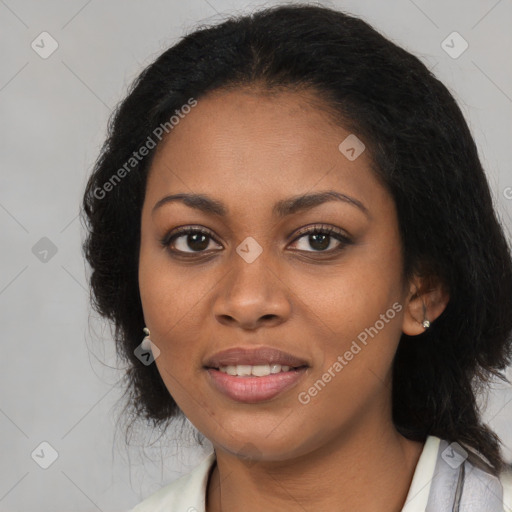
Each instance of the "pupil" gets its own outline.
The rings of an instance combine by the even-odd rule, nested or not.
[[[319,250],[326,249],[329,245],[329,236],[331,235],[323,234],[314,234],[310,235],[310,242],[312,247]],[[315,246],[315,242],[319,241],[320,238],[320,245]]]
[[[190,234],[187,241],[189,248],[193,249],[198,251],[206,249],[208,246],[208,236],[200,233],[196,233],[194,234]],[[203,241],[198,241],[201,237]]]

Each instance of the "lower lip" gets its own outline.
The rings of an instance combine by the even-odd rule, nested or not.
[[[210,381],[216,389],[235,401],[247,403],[255,403],[271,399],[289,389],[293,386],[302,378],[306,371],[307,367],[303,367],[299,369],[270,375],[261,377],[249,376],[233,376],[216,369],[208,368],[207,371],[210,377]]]

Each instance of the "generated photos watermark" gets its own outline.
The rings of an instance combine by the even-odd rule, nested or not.
[[[400,303],[396,302],[383,314],[381,314],[379,319],[371,326],[366,328],[357,335],[357,341],[353,340],[349,349],[342,355],[338,355],[337,359],[307,391],[301,391],[298,395],[298,399],[301,404],[306,405],[310,402],[313,397],[317,396],[319,392],[323,390],[329,382],[339,374],[349,363],[355,356],[361,352],[362,348],[359,343],[366,347],[369,335],[373,339],[397,313],[401,311],[403,307]]]
[[[96,198],[101,200],[105,198],[108,192],[112,191],[117,184],[139,164],[150,152],[150,150],[154,149],[166,134],[170,133],[173,128],[197,105],[197,100],[190,97],[186,104],[182,105],[179,110],[175,110],[175,114],[170,117],[168,121],[162,123],[153,130],[152,134],[148,136],[146,140],[137,150],[133,152],[131,157],[100,187],[96,188],[93,193]]]

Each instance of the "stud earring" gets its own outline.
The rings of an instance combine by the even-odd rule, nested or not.
[[[430,322],[426,317],[426,306],[424,302],[423,303],[423,307],[424,321],[422,322],[422,326],[426,329],[428,329],[430,326]]]
[[[142,347],[146,350],[151,350],[151,341],[149,337],[150,333],[149,329],[146,326],[145,328],[144,326],[143,331],[146,335],[143,340],[142,343]]]

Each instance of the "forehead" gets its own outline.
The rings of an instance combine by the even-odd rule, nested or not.
[[[217,90],[200,99],[195,107],[179,121],[160,145],[153,160],[148,181],[147,194],[158,200],[158,194],[172,191],[206,193],[220,197],[230,196],[245,201],[247,206],[261,201],[308,192],[317,189],[337,188],[342,192],[373,202],[384,199],[385,192],[378,182],[371,168],[372,163],[368,150],[363,151],[357,159],[349,160],[339,149],[340,144],[352,134],[334,122],[328,108],[315,93],[308,91],[295,92],[289,91],[270,92],[249,87],[233,90]]]

